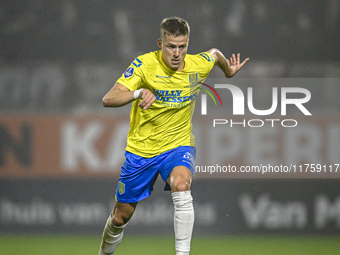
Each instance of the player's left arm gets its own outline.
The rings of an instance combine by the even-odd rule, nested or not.
[[[216,65],[222,70],[225,75],[225,76],[229,78],[234,76],[245,64],[249,59],[250,58],[246,58],[242,63],[240,60],[240,53],[238,53],[236,57],[234,53],[230,58],[230,59],[225,58],[225,57],[222,52],[215,48],[213,48],[206,52],[211,53],[215,60],[215,65]]]

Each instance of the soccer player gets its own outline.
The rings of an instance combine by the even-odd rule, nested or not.
[[[226,59],[220,51],[214,48],[196,55],[187,54],[189,42],[190,28],[186,21],[177,17],[171,17],[163,20],[161,24],[161,33],[157,43],[160,50],[142,55],[136,58],[114,85],[103,98],[103,106],[108,107],[119,107],[132,102],[130,118],[130,128],[127,139],[126,159],[122,167],[116,193],[116,202],[104,229],[99,255],[113,254],[122,239],[124,230],[134,212],[138,202],[150,195],[154,184],[159,174],[165,182],[165,190],[171,190],[172,198],[174,205],[174,219],[175,247],[177,255],[187,255],[190,251],[190,244],[194,221],[194,210],[190,187],[194,170],[194,164],[196,152],[191,120],[193,112],[195,100],[201,84],[207,77],[212,69],[216,65],[223,71],[226,77],[233,77],[248,60],[240,61],[240,54],[233,54],[230,59]]]

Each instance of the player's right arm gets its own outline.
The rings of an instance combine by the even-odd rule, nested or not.
[[[123,106],[139,98],[142,98],[142,100],[139,104],[139,107],[146,109],[150,107],[156,99],[155,95],[149,90],[147,89],[142,89],[135,91],[131,91],[120,83],[116,83],[106,94],[103,98],[103,106],[106,107],[118,107]]]

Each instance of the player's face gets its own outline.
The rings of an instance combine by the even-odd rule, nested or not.
[[[172,70],[175,71],[179,71],[183,70],[184,66],[184,59],[186,55],[189,41],[188,36],[189,35],[173,37],[175,36],[173,36],[165,35],[163,39],[158,39],[158,46],[161,48],[162,52],[162,57],[164,64]]]

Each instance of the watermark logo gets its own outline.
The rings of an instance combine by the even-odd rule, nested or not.
[[[220,97],[216,90],[211,86],[205,83],[201,82],[198,81],[198,73],[192,73],[190,74],[189,75],[189,81],[191,86],[195,88],[197,88],[204,91],[205,92],[212,98],[216,106],[217,106],[217,104],[215,98],[211,92],[208,89],[210,89],[217,97],[222,107],[222,102]],[[207,98],[206,94],[202,94],[202,110],[201,108],[202,115],[206,115],[207,111]],[[208,88],[207,90],[201,86],[204,86]]]
[[[280,97],[279,94],[279,88],[275,87],[272,88],[271,99],[271,105],[269,109],[259,110],[254,107],[253,92],[253,88],[248,86],[246,96],[240,88],[235,85],[229,84],[215,84],[214,87],[204,83],[200,83],[208,88],[215,93],[219,100],[222,107],[221,98],[215,89],[227,89],[232,94],[232,107],[233,115],[245,115],[245,105],[247,105],[249,112],[258,116],[267,116],[276,112],[279,106],[281,116],[287,116],[287,105],[293,105],[306,116],[312,116],[311,112],[303,105],[310,101],[311,97],[310,91],[304,88],[298,87],[280,87]],[[273,128],[275,122],[280,121],[283,127],[294,127],[298,124],[296,120],[292,119],[281,120],[279,119],[265,119],[265,121],[260,119],[243,120],[242,122],[236,122],[232,120],[222,119],[214,119],[213,126],[230,123],[232,127],[232,123],[245,126],[256,127],[262,127],[267,120]],[[201,115],[207,115],[207,94],[201,94]],[[217,105],[215,98],[210,91],[201,87],[200,89],[207,93],[214,101],[215,105]],[[287,123],[294,123],[289,126]]]
[[[202,115],[206,115],[207,113],[207,96],[206,94],[202,94],[201,98],[202,102],[201,109],[201,113]],[[207,84],[203,83],[199,83],[204,86],[205,86],[211,90],[217,97],[219,101],[221,106],[222,106],[222,101],[219,95],[215,89],[211,86]],[[217,106],[216,100],[215,99],[211,92],[209,90],[205,89],[202,87],[200,87],[200,89],[207,93],[213,100],[216,106]]]

